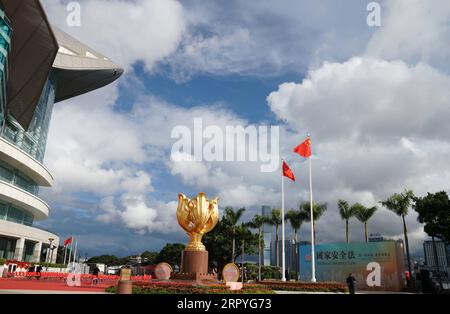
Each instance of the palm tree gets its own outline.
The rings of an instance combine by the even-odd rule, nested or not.
[[[249,229],[248,223],[242,223],[241,225],[236,227],[236,233],[241,241],[241,275],[242,283],[244,283],[245,278],[245,269],[244,265],[245,259],[245,252],[246,242],[253,241],[251,240],[255,238],[254,236]]]
[[[258,229],[258,280],[261,281],[261,276],[262,256],[262,237],[263,227],[265,223],[268,223],[268,218],[264,216],[259,215],[255,215],[252,221],[247,223],[246,225],[251,228],[254,229]]]
[[[313,202],[313,222],[314,242],[316,238],[316,231],[315,224],[316,226],[316,221],[320,219],[327,209],[328,207],[327,203],[319,203]],[[306,219],[311,220],[310,214],[311,212],[311,206],[309,201],[304,201],[300,203],[299,208],[304,214],[306,218]]]
[[[339,200],[338,202],[338,206],[341,218],[346,221],[346,241],[348,245],[349,243],[349,221],[354,215],[355,214],[352,207],[350,207],[347,201],[343,200]]]
[[[232,261],[234,262],[236,254],[236,250],[235,249],[236,245],[235,241],[236,237],[236,226],[246,209],[245,208],[241,208],[236,211],[234,211],[232,207],[226,207],[224,213],[225,213],[225,217],[230,223],[232,227],[232,233],[233,231],[232,240]]]
[[[298,234],[302,224],[307,218],[304,212],[302,211],[297,211],[292,209],[290,210],[289,210],[285,216],[285,220],[289,221],[291,226],[294,231],[294,241],[296,265],[296,276],[298,279],[298,271],[299,273],[298,266],[298,246],[297,248],[298,240]]]
[[[415,196],[412,190],[405,190],[399,194],[394,194],[386,200],[381,202],[382,205],[396,214],[402,218],[405,243],[406,251],[407,255],[408,269],[410,276],[412,270],[411,265],[409,247],[408,235],[406,222],[405,218],[408,213],[408,210],[412,203]]]
[[[281,209],[273,209],[271,215],[271,217],[269,217],[269,221],[268,221],[270,225],[275,226],[276,233],[275,236],[275,240],[276,260],[276,265],[278,268],[279,264],[279,251],[278,246],[279,248],[278,237],[278,233],[279,227],[282,223]]]
[[[356,203],[351,207],[356,217],[360,222],[364,223],[365,235],[365,241],[367,244],[368,240],[368,222],[373,216],[377,210],[376,206],[368,208],[363,205],[359,203]]]

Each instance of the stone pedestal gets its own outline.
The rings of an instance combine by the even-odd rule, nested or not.
[[[174,276],[174,279],[181,280],[194,280],[192,281],[201,280],[217,280],[217,275],[208,273],[208,251],[194,251],[184,250],[182,254],[181,269],[179,273]]]
[[[208,272],[208,251],[194,251],[184,250],[182,254],[182,262],[181,273],[188,273],[188,274],[192,273],[207,274]]]

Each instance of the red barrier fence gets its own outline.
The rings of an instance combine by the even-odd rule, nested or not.
[[[50,280],[57,280],[66,281],[71,274],[72,276],[76,273],[62,273],[42,272],[39,274],[35,272],[8,272],[6,277],[13,278],[35,279]],[[114,275],[106,275],[100,274],[97,276],[90,274],[79,274],[81,282],[91,282],[95,279],[98,279],[99,282],[104,283],[108,282],[115,283],[120,280],[120,276]],[[147,275],[141,276],[132,276],[131,279],[133,281],[151,281],[153,276]]]

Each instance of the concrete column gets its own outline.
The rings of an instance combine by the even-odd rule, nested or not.
[[[40,262],[40,258],[42,247],[42,242],[39,242],[35,244],[33,256],[33,262]]]
[[[50,256],[51,252],[50,248],[47,248],[46,256],[45,261],[46,263],[50,263]]]
[[[56,264],[57,256],[58,252],[58,248],[56,245],[53,251],[53,255],[51,259],[51,263]],[[51,250],[50,253],[51,255]]]
[[[21,238],[16,241],[16,245],[14,259],[18,261],[22,261],[23,254],[25,243],[25,238]]]

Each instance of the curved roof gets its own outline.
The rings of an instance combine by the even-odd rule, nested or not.
[[[9,80],[7,84],[7,106],[14,118],[26,129],[27,129],[33,117],[34,113],[54,60],[58,50],[58,45],[44,11],[39,0],[0,0],[5,10],[6,15],[10,19],[13,30],[11,53],[9,57],[10,63],[10,71]]]
[[[12,115],[24,129],[28,129],[42,93],[45,84],[52,68],[57,72],[58,81],[55,102],[59,102],[97,89],[109,84],[121,76],[123,69],[113,63],[106,57],[83,44],[67,34],[49,24],[44,10],[39,0],[0,0],[13,29],[12,48],[9,58],[10,64],[10,73],[7,85],[7,108]]]
[[[111,83],[120,77],[124,70],[118,66],[105,56],[95,51],[56,27],[52,27],[59,46],[59,50],[53,65],[53,67],[57,75],[57,79],[56,102],[62,101],[91,91],[102,87]]]

